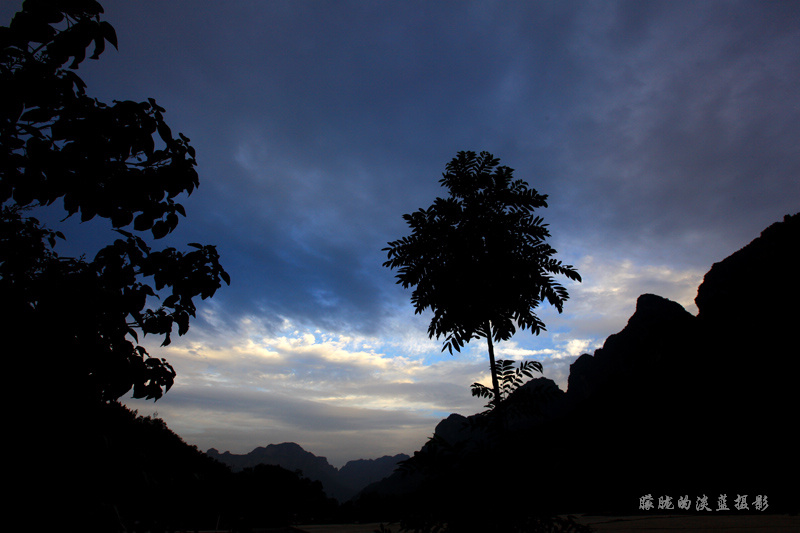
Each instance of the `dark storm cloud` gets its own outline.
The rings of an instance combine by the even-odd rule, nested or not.
[[[609,254],[656,262],[679,260],[692,267],[704,266],[744,244],[764,226],[797,208],[799,108],[796,81],[800,66],[800,7],[791,2],[384,2],[105,2],[106,16],[117,28],[121,48],[80,69],[93,93],[105,100],[154,96],[166,109],[173,128],[191,137],[200,157],[201,189],[185,203],[191,220],[176,238],[218,243],[235,285],[218,296],[221,303],[279,324],[279,314],[341,330],[378,331],[388,302],[407,298],[380,265],[384,243],[407,232],[400,215],[428,205],[441,191],[436,180],[457,149],[490,150],[551,199],[545,215],[560,251],[575,263],[582,254]]]
[[[673,2],[660,5],[656,11],[643,9],[640,3],[622,4],[615,9],[600,9],[586,24],[582,40],[585,59],[584,79],[588,101],[573,112],[573,131],[565,153],[572,157],[574,172],[588,176],[580,188],[574,189],[574,202],[589,207],[591,198],[601,200],[585,212],[601,222],[596,228],[642,247],[649,240],[662,240],[666,246],[661,261],[676,253],[694,255],[693,266],[701,266],[709,260],[707,253],[696,254],[697,239],[708,239],[716,261],[753,238],[761,228],[798,208],[800,159],[797,146],[800,103],[795,81],[800,70],[800,19],[797,4],[733,2],[692,4]],[[637,31],[629,31],[633,19]]]

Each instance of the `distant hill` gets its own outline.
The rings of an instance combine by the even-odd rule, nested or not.
[[[43,442],[35,450],[23,449],[25,460],[14,463],[20,472],[9,479],[20,503],[31,508],[15,507],[22,529],[37,531],[121,532],[128,531],[193,531],[206,530],[247,531],[288,526],[292,521],[334,520],[338,515],[338,504],[324,494],[321,484],[298,476],[292,471],[269,465],[234,473],[225,465],[186,443],[159,418],[144,417],[117,402],[85,405],[79,416],[69,414],[71,433],[65,437]]]
[[[363,491],[361,501],[375,508],[383,504],[387,513],[401,504],[420,515],[440,513],[462,520],[496,519],[523,509],[527,512],[639,512],[639,498],[650,494],[657,505],[659,497],[670,496],[674,510],[678,497],[689,496],[695,512],[696,499],[706,495],[713,510],[722,496],[731,512],[758,512],[752,505],[757,494],[768,497],[769,512],[798,512],[800,505],[796,428],[800,396],[800,356],[796,340],[800,315],[800,272],[796,264],[800,243],[800,213],[767,227],[756,240],[711,267],[697,291],[698,316],[691,315],[679,303],[651,294],[639,296],[635,312],[623,330],[609,337],[593,355],[584,354],[571,365],[567,391],[543,396],[514,394],[507,402],[536,402],[537,414],[501,421],[491,415],[452,415],[438,424],[433,438],[415,453],[404,469]],[[744,495],[749,503],[749,511],[733,510],[734,498]],[[544,377],[530,383],[534,389],[550,390],[554,384]],[[486,503],[491,495],[502,495],[502,508]]]
[[[304,477],[321,482],[327,494],[341,502],[347,501],[369,484],[380,480],[392,474],[399,462],[408,459],[408,455],[385,456],[378,459],[361,459],[348,462],[340,470],[330,465],[325,457],[319,457],[305,450],[297,443],[280,443],[257,448],[246,454],[233,454],[227,451],[222,453],[212,448],[207,451],[207,455],[228,466],[235,472],[258,465],[276,465],[288,470],[301,473]]]

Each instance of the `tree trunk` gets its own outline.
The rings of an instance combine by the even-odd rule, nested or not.
[[[499,382],[496,371],[494,351],[492,337],[492,331],[491,324],[487,323],[487,336],[490,365],[493,389],[495,398],[495,407],[498,407],[501,401]]]

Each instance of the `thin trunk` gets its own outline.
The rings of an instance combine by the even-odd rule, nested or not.
[[[501,401],[499,382],[497,375],[495,364],[495,358],[493,345],[491,324],[487,322],[487,334],[488,348],[491,372],[492,382],[495,399],[495,407],[498,407]]]

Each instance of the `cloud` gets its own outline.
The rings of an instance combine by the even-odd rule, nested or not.
[[[407,342],[412,335],[407,331],[395,339],[339,334],[298,327],[286,318],[279,327],[265,327],[257,320],[243,317],[234,330],[199,330],[195,336],[178,339],[165,349],[150,348],[152,352],[167,358],[179,373],[177,385],[155,407],[171,428],[202,449],[215,447],[243,453],[259,446],[282,440],[294,440],[316,454],[327,454],[339,461],[374,456],[378,453],[396,453],[416,447],[430,434],[438,421],[452,412],[474,413],[480,405],[471,398],[468,387],[482,370],[485,363],[469,358],[444,358],[431,362],[436,356],[421,350],[419,346],[430,346],[426,339]],[[152,404],[127,399],[127,404],[147,414],[153,409]],[[215,323],[214,311],[205,310],[209,324]]]
[[[655,294],[678,302],[691,313],[696,314],[694,298],[705,273],[709,268],[679,268],[665,264],[648,264],[641,261],[597,255],[586,255],[578,260],[575,265],[582,277],[582,283],[571,283],[567,285],[570,295],[562,315],[550,308],[544,308],[540,315],[548,326],[548,334],[556,344],[563,345],[568,353],[575,354],[565,348],[569,342],[573,348],[587,342],[592,346],[622,329],[635,310],[636,301],[640,295],[648,293]]]
[[[581,177],[581,186],[563,191],[570,196],[570,204],[586,206],[579,232],[622,247],[645,249],[654,241],[662,249],[649,251],[665,261],[680,261],[698,268],[698,256],[693,252],[700,241],[708,247],[701,260],[712,254],[720,259],[731,252],[731,243],[746,242],[763,227],[794,209],[800,188],[796,179],[800,166],[792,133],[800,117],[800,107],[791,74],[800,71],[800,56],[790,51],[800,47],[800,32],[786,21],[799,19],[796,10],[783,5],[742,3],[708,4],[690,9],[683,3],[622,3],[594,4],[581,11],[573,47],[583,73],[581,82],[586,98],[572,109],[563,151],[570,174]],[[747,211],[749,220],[730,221]],[[707,239],[712,232],[722,238]]]

